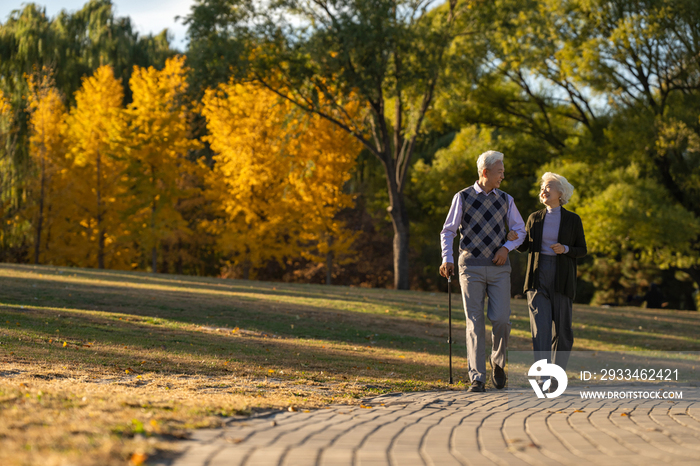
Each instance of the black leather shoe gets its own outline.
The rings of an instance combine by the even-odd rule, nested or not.
[[[548,390],[545,392],[550,393],[554,393],[558,388],[558,384],[557,379],[553,378],[548,379],[551,381]]]
[[[484,382],[478,381],[479,380],[473,382],[467,391],[470,392],[485,392],[485,386]]]
[[[503,389],[505,386],[507,381],[507,377],[504,369],[499,366],[495,364],[492,364],[491,383],[498,389]]]

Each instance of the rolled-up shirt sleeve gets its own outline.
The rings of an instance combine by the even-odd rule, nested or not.
[[[462,199],[458,192],[453,198],[451,206],[442,230],[440,234],[442,254],[442,263],[453,263],[454,259],[453,252],[453,241],[457,234],[458,229],[461,223],[462,203]]]
[[[507,241],[504,245],[510,252],[520,246],[524,241],[526,233],[525,229],[525,225],[521,216],[515,204],[512,196],[508,195],[509,202],[509,206],[507,218],[509,230],[514,231],[518,234],[518,239],[513,241]]]

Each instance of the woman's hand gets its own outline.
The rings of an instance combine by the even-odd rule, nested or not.
[[[518,239],[519,237],[519,235],[514,230],[510,230],[507,236],[507,240],[510,241],[514,241]]]
[[[559,243],[557,243],[553,245],[552,244],[551,249],[557,254],[561,254],[565,253],[566,250],[564,246]]]

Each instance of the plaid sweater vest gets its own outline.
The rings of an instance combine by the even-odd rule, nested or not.
[[[492,260],[496,252],[506,243],[507,229],[508,199],[505,193],[497,189],[491,194],[479,193],[471,186],[459,192],[462,199],[463,212],[460,230],[461,236],[459,261],[461,265],[484,266],[494,266]]]

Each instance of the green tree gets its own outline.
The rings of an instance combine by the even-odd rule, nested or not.
[[[700,156],[698,152],[700,76],[700,3],[682,0],[592,0],[563,0],[535,1],[495,0],[479,10],[479,20],[484,26],[483,40],[488,50],[481,65],[482,72],[473,81],[455,80],[451,88],[454,99],[444,99],[438,103],[454,124],[483,124],[491,127],[516,131],[546,142],[549,154],[543,154],[543,162],[557,158],[556,167],[564,167],[584,163],[587,174],[574,184],[581,190],[580,205],[584,206],[617,182],[608,175],[631,165],[636,166],[635,185],[654,186],[654,192],[668,202],[668,209],[683,208],[689,218],[697,218],[700,207]],[[700,286],[700,269],[694,257],[700,257],[700,240],[696,234],[689,251],[686,243],[677,243],[676,253],[689,259],[681,262],[663,262],[658,265],[681,268]],[[644,231],[641,217],[626,216],[628,230]],[[619,244],[633,254],[641,254],[629,240]],[[656,236],[648,239],[661,241],[651,247],[658,251],[670,246]],[[596,194],[588,188],[597,180],[606,180]],[[651,264],[639,255],[640,264]],[[589,211],[592,221],[598,218]]]

